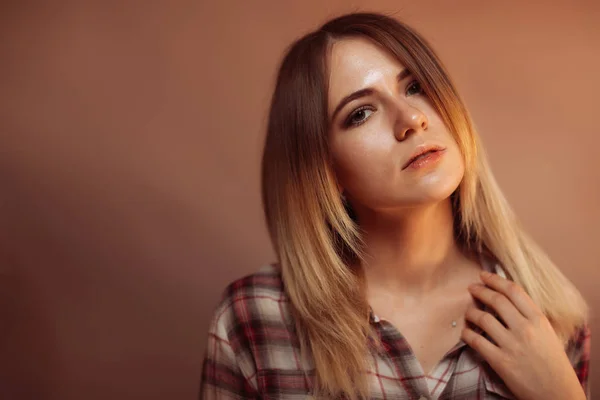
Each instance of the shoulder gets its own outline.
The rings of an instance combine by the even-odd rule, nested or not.
[[[568,342],[565,349],[573,365],[583,362],[589,361],[591,346],[591,330],[588,324],[584,324],[577,329]]]
[[[280,272],[273,264],[262,265],[256,272],[237,279],[229,283],[226,287],[224,291],[221,303],[232,303],[245,300],[269,297],[279,297],[283,295],[283,284]]]
[[[287,328],[284,316],[287,314],[286,298],[280,273],[273,265],[265,265],[253,273],[237,279],[227,285],[218,304],[215,309],[209,326],[208,339],[203,365],[202,392],[201,398],[255,398],[256,391],[261,382],[257,376],[258,371],[272,358],[274,353],[270,347],[273,340],[283,336],[279,333]]]
[[[580,326],[571,337],[565,349],[570,362],[574,369],[579,381],[583,388],[586,394],[586,398],[591,398],[590,391],[589,373],[590,369],[591,345],[591,332],[589,325],[585,324]]]
[[[209,343],[219,343],[233,354],[243,374],[251,380],[255,379],[255,374],[259,371],[271,368],[288,369],[296,365],[294,355],[299,346],[288,296],[287,297],[279,270],[274,265],[265,265],[256,272],[238,279],[228,284],[214,313],[209,330]],[[209,345],[209,351],[217,347]]]
[[[255,272],[232,281],[224,289],[220,300],[214,311],[211,326],[212,333],[226,340],[235,338],[241,334],[252,334],[245,330],[254,330],[261,325],[283,323],[289,320],[288,299],[285,293],[280,271],[273,265],[269,264],[261,267]]]

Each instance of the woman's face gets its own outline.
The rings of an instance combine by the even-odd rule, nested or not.
[[[330,142],[336,175],[341,188],[353,206],[359,205],[371,209],[400,209],[438,202],[448,198],[458,186],[463,176],[464,164],[458,145],[416,80],[410,75],[403,65],[367,39],[353,38],[338,41],[333,45],[330,62],[329,102]],[[415,155],[428,150],[433,150],[411,163]]]

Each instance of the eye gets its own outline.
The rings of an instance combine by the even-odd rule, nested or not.
[[[413,80],[408,86],[406,90],[406,94],[409,96],[416,94],[420,94],[423,93],[423,90],[420,83],[416,80]]]
[[[368,107],[363,107],[354,111],[348,118],[345,123],[346,127],[358,126],[365,122],[370,116],[374,111]]]

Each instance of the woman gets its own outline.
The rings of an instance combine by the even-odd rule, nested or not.
[[[523,231],[494,180],[470,118],[451,81],[430,46],[410,28],[384,15],[361,13],[339,17],[293,43],[282,63],[272,101],[262,168],[262,190],[265,215],[279,261],[229,285],[211,323],[200,394],[203,399],[252,398],[295,399],[308,398],[483,399],[586,399],[590,341],[586,305],[580,294]]]

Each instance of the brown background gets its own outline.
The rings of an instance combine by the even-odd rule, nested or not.
[[[446,63],[474,116],[500,184],[528,229],[583,292],[595,310],[599,305],[600,163],[599,107],[600,74],[600,4],[592,1],[328,1],[161,1],[1,2],[0,25],[0,397],[8,399],[196,399],[209,315],[226,283],[274,259],[259,205],[259,162],[268,102],[276,68],[286,45],[328,18],[355,9],[394,12],[428,37]],[[593,363],[600,362],[600,351],[594,346]],[[593,370],[592,381],[600,381],[600,368]]]

